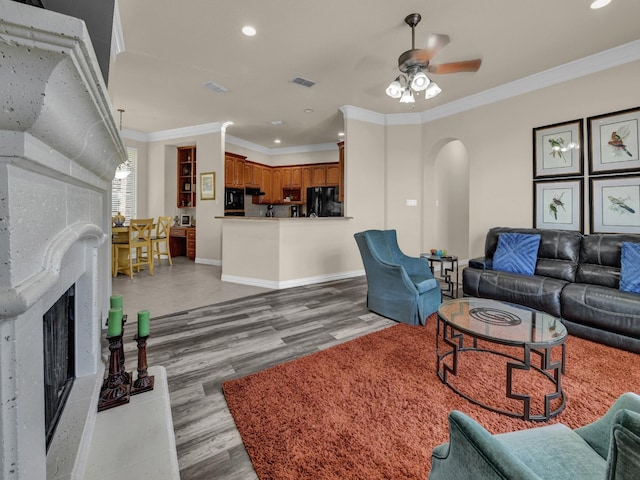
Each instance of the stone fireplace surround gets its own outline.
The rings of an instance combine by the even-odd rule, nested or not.
[[[81,478],[88,457],[96,416],[98,395],[104,373],[101,351],[102,328],[111,292],[110,261],[111,183],[116,166],[126,160],[126,152],[113,118],[111,106],[85,25],[81,20],[5,0],[0,3],[0,112],[0,367],[0,478],[8,479]],[[42,334],[42,316],[68,288],[76,284],[76,380],[48,453],[45,449]]]

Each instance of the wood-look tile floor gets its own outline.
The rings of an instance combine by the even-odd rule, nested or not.
[[[167,370],[176,443],[182,480],[221,479],[253,479],[257,478],[226,404],[221,386],[224,381],[250,374],[395,324],[390,320],[368,311],[366,307],[366,281],[364,277],[256,294],[265,290],[235,285],[249,296],[236,295],[235,299],[215,303],[220,296],[192,299],[195,308],[188,308],[177,314],[156,316],[152,311],[151,334],[147,348],[149,365],[163,365]],[[220,282],[219,267],[207,267],[179,261],[172,267],[157,267],[154,277],[141,275],[133,280],[138,282],[135,300],[127,298],[131,279],[114,279],[113,292],[123,294],[125,309],[131,319],[124,334],[133,336],[135,332],[135,317],[126,306],[133,304],[144,305],[143,292],[148,289],[150,298],[163,298],[157,286],[165,283],[154,278],[172,269],[171,275],[179,276],[179,270],[194,271],[195,267],[210,280],[217,275],[217,282],[232,293],[234,285]],[[127,370],[134,372],[136,367],[135,342],[126,342]],[[180,295],[181,285],[174,285],[165,294],[168,302]]]

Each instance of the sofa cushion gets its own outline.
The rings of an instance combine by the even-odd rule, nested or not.
[[[530,275],[534,275],[537,260],[537,256],[540,243],[540,235],[536,234],[508,233],[503,233],[499,235],[497,248],[493,258],[493,270]]]
[[[580,259],[575,280],[578,283],[584,283],[604,286],[616,289],[619,289],[622,244],[626,242],[640,243],[640,235],[636,234],[591,234],[585,236],[582,242],[580,253]]]
[[[627,292],[636,293],[640,294],[640,243],[623,242],[621,250],[621,265],[620,286],[620,290]]]
[[[580,249],[583,236],[580,232],[574,231],[503,227],[492,227],[487,234],[485,244],[485,268],[491,268],[491,261],[496,250],[499,236],[503,233],[514,233],[537,234],[541,237],[535,274],[542,276],[560,279],[571,282],[575,281],[577,267],[580,256]]]
[[[640,469],[640,414],[631,410],[622,409],[615,414],[614,421],[612,428],[610,447],[608,455],[606,480],[634,480],[638,478],[638,472]]]

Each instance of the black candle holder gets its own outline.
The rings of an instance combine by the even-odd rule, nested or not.
[[[154,388],[154,376],[148,376],[148,368],[146,354],[146,345],[148,336],[140,337],[136,334],[135,339],[137,343],[138,351],[138,367],[137,365],[138,376],[131,388],[131,395],[137,394],[153,390]]]
[[[108,337],[110,354],[109,367],[109,373],[102,386],[98,403],[98,412],[121,405],[129,403],[131,386],[130,383],[130,376],[124,369],[124,359],[122,339],[122,334],[116,336]]]

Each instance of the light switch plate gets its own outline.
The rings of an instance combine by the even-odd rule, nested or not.
[[[406,205],[409,206],[417,206],[417,200],[413,199],[407,199],[406,201]]]

